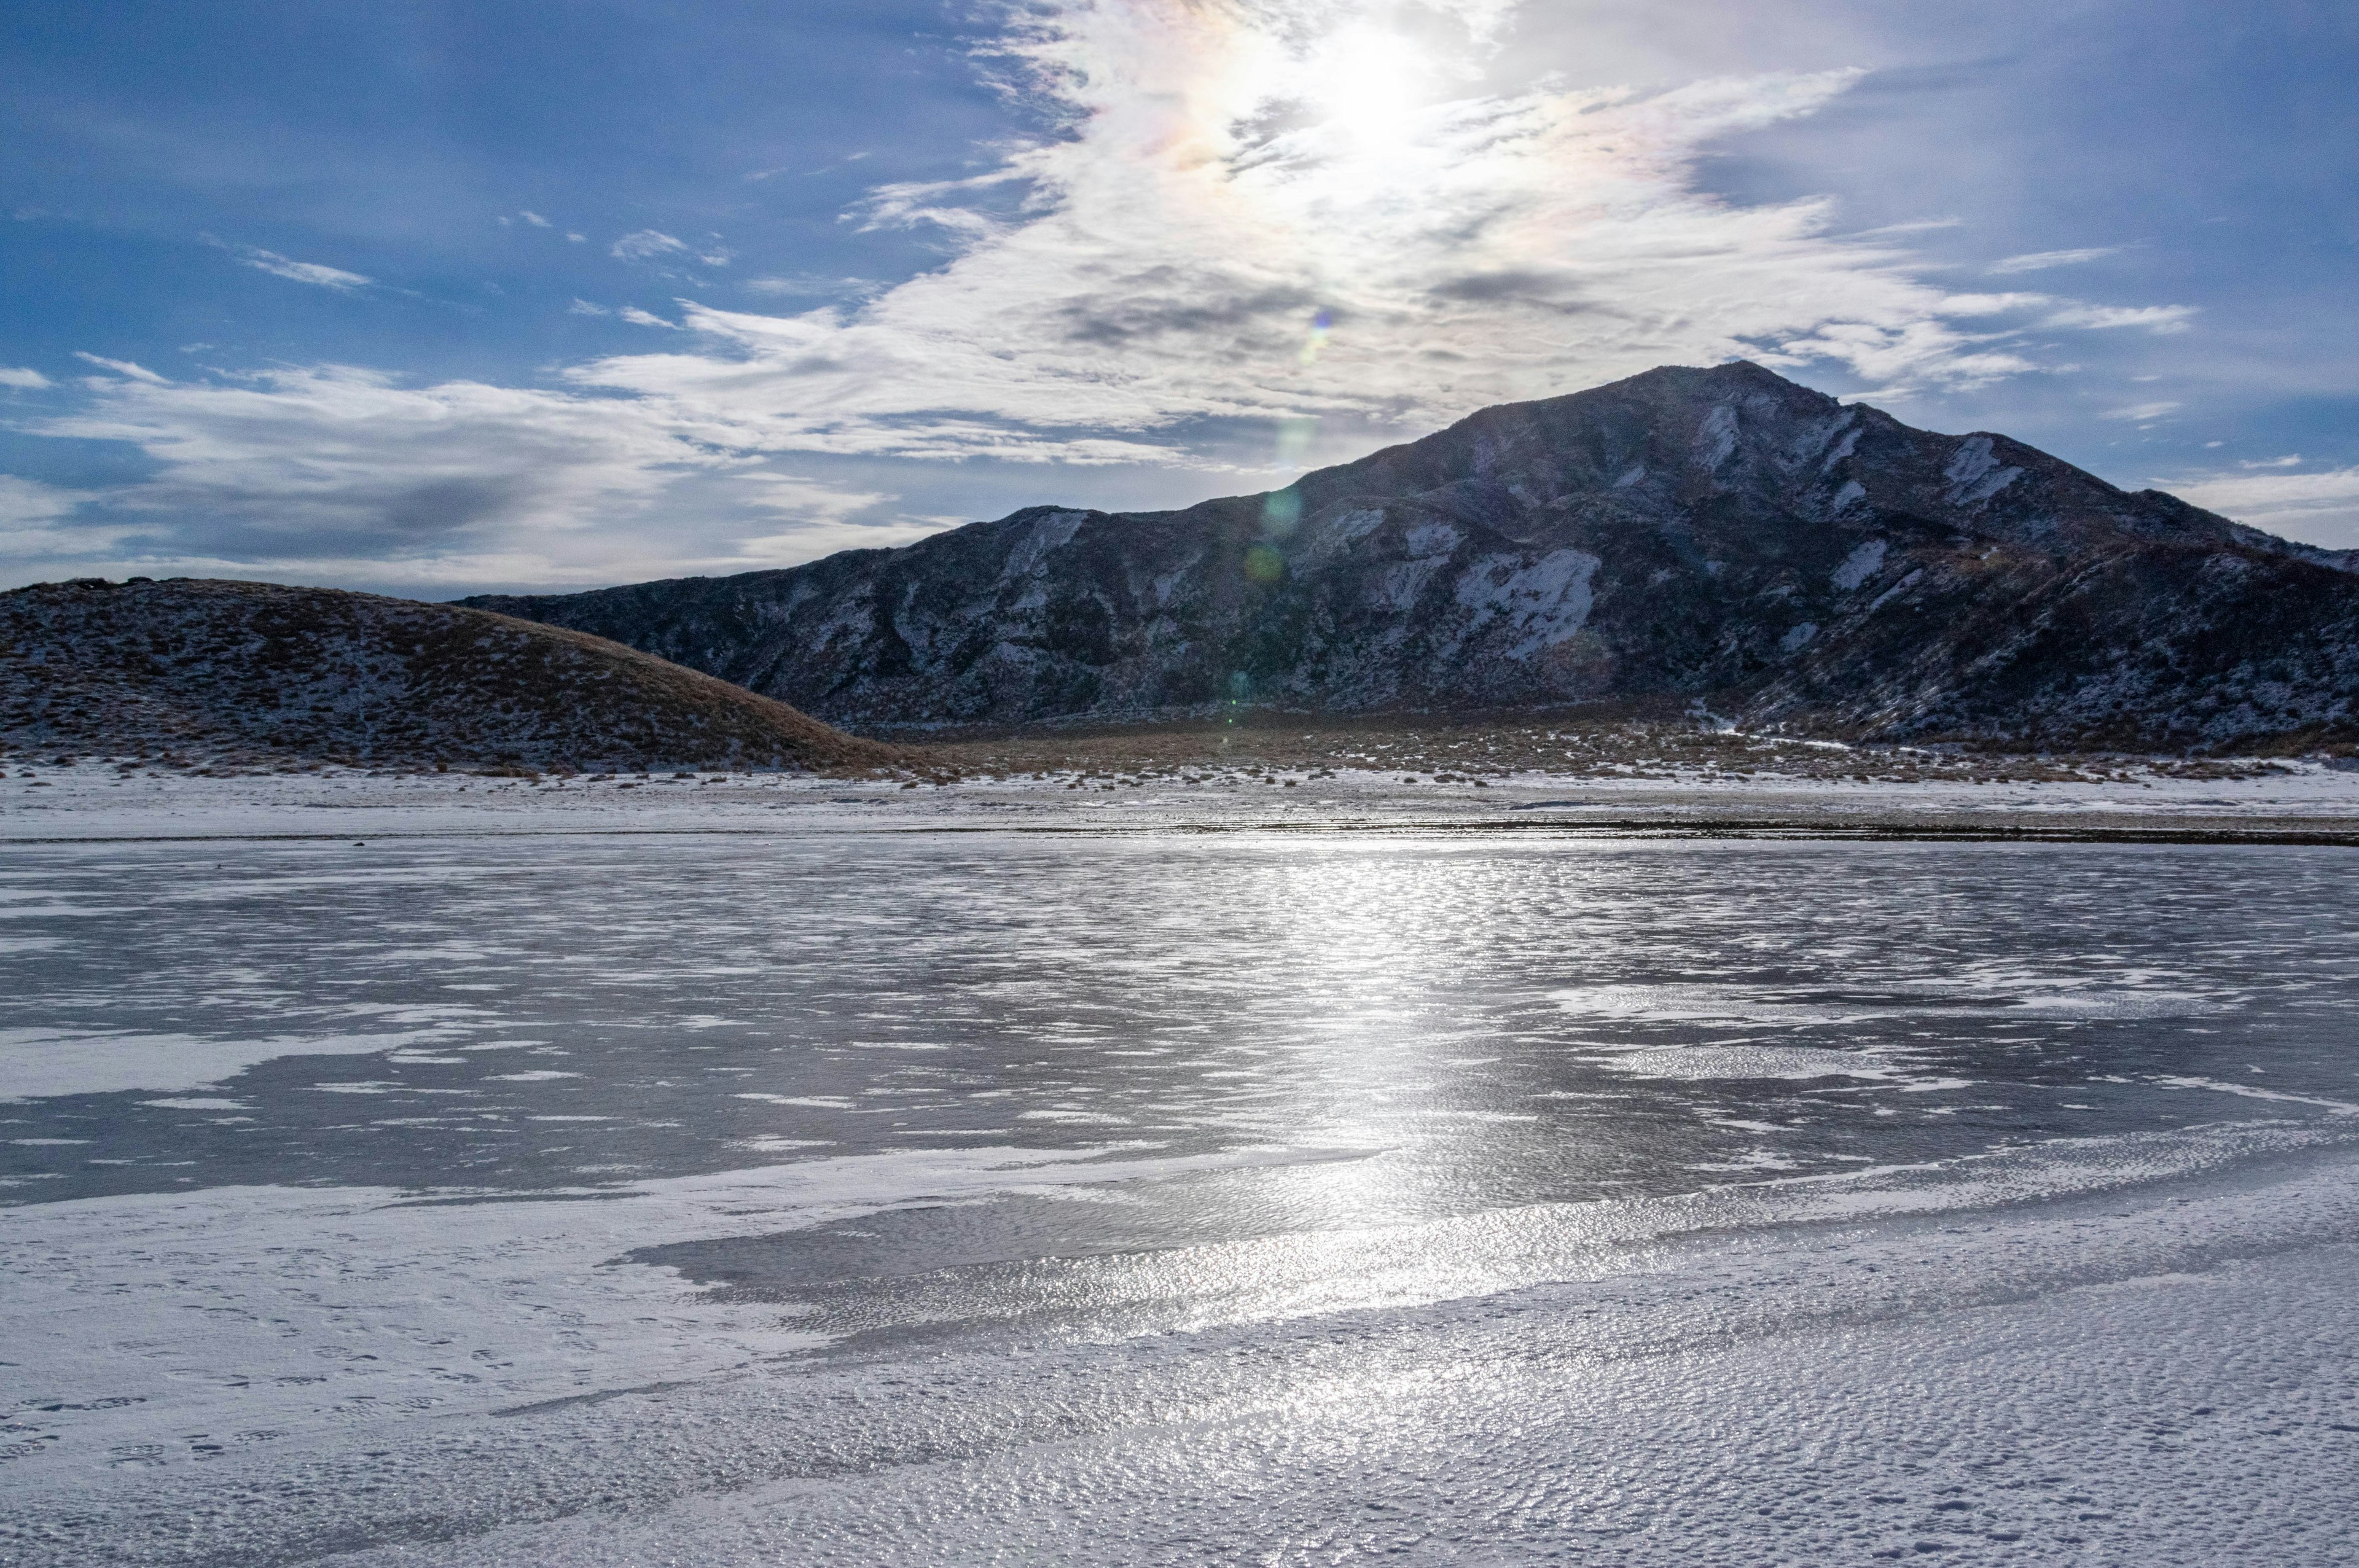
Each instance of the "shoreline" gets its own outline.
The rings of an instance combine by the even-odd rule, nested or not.
[[[1087,835],[1429,835],[1448,838],[1533,838],[2169,845],[2359,846],[2359,773],[2314,761],[2231,777],[2115,776],[1997,783],[1766,775],[1751,777],[1595,775],[1527,770],[1484,775],[1237,764],[1173,775],[1069,770],[935,782],[740,773],[534,777],[332,771],[215,777],[141,769],[110,773],[90,762],[0,774],[0,844],[276,838],[290,841],[602,833],[637,834],[933,832]]]

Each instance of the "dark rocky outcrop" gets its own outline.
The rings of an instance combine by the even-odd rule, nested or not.
[[[893,749],[848,736],[779,702],[604,639],[484,611],[336,590],[237,581],[88,579],[0,593],[0,749],[124,756],[144,754],[246,765],[333,760],[387,766],[632,767],[673,766],[823,768],[892,763]]]
[[[1571,396],[1484,410],[1434,436],[1312,474],[1283,491],[1133,515],[1038,507],[891,550],[852,551],[791,569],[466,603],[612,637],[851,725],[877,727],[1162,716],[1232,703],[1308,709],[1493,708],[1673,698],[1742,719],[1882,738],[1968,737],[2019,742],[2222,747],[2350,737],[2359,714],[2359,581],[2350,558],[2276,539],[2154,491],[2128,492],[2004,436],[1930,434],[1740,362],[1708,370],[1667,368]]]

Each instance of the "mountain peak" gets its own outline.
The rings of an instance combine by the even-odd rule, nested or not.
[[[1034,508],[881,553],[736,579],[473,603],[593,632],[707,669],[841,722],[876,725],[1143,718],[1239,703],[1297,708],[1482,708],[1667,699],[1879,735],[2049,735],[2207,742],[2352,725],[2359,679],[2359,580],[2277,541],[2163,495],[2126,493],[2061,460],[2000,436],[1929,433],[1738,360],[1712,367],[1667,366],[1564,397],[1485,408],[1433,435],[1303,476],[1281,491],[1139,515]]]

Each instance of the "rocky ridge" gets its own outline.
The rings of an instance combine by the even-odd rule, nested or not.
[[[0,752],[147,756],[194,765],[264,766],[325,761],[392,767],[451,766],[516,770],[690,766],[813,769],[896,765],[902,756],[891,747],[845,735],[779,702],[601,638],[481,611],[336,590],[237,581],[86,579],[0,592]]]
[[[1467,710],[1674,701],[1733,719],[1873,739],[2208,749],[2347,742],[2359,730],[2359,579],[2353,558],[2277,539],[2154,491],[2130,492],[2002,435],[1935,435],[1742,362],[1710,369],[1666,368],[1573,395],[1484,410],[1436,435],[1311,474],[1281,491],[1139,514],[1035,507],[891,550],[848,551],[799,568],[548,596],[476,598],[463,603],[603,635],[763,692],[839,723],[875,729],[1200,715],[1228,706],[1340,712]]]

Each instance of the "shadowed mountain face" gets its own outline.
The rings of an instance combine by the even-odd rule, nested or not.
[[[831,767],[893,762],[892,749],[842,734],[781,703],[600,638],[484,611],[334,590],[244,582],[180,580],[43,584],[0,594],[0,750],[164,755],[242,764],[330,760],[397,765]]]
[[[1677,699],[1755,723],[1783,720],[1883,738],[1950,736],[2119,744],[2224,745],[2348,736],[2359,723],[2359,579],[2353,559],[2278,540],[2153,491],[2132,493],[2003,436],[1929,434],[1741,362],[1707,370],[1665,368],[1572,396],[1486,409],[1434,436],[1307,476],[1285,491],[1143,514],[1033,508],[894,550],[848,552],[795,568],[552,596],[475,598],[463,602],[609,636],[854,726],[1010,722],[1063,717],[1136,718],[1234,702],[1313,709],[1484,708]]]

